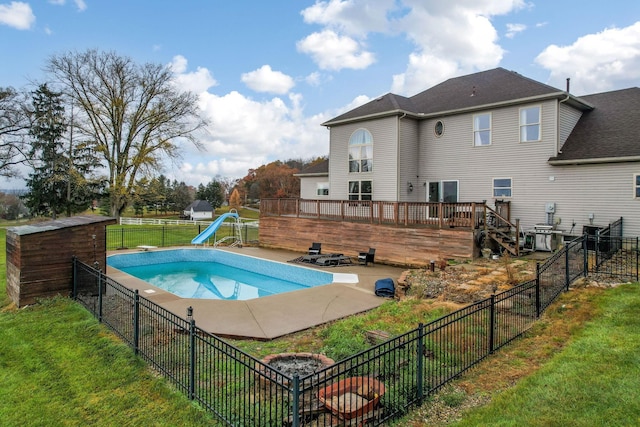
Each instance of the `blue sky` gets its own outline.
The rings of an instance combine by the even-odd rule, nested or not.
[[[181,87],[199,93],[201,110],[213,122],[202,142],[207,150],[200,152],[185,144],[181,162],[167,165],[164,174],[192,185],[208,182],[216,176],[235,178],[245,176],[248,170],[274,160],[312,157],[329,154],[329,133],[320,123],[387,92],[410,96],[452,77],[502,66],[563,90],[569,76],[572,94],[581,95],[640,85],[640,2],[627,0],[531,0],[256,0],[252,1],[76,0],[0,0],[0,87],[29,88],[31,83],[45,80],[41,70],[50,55],[89,49],[113,50],[140,63],[151,62],[170,65]],[[21,186],[19,181],[0,183],[0,188]]]

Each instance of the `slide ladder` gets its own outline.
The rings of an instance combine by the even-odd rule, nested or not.
[[[236,210],[234,208],[229,212],[221,215],[203,231],[194,238],[191,242],[193,244],[203,244],[211,238],[222,225],[227,218],[235,218],[237,224],[234,228],[234,232],[232,236],[227,236],[213,243],[215,246],[224,241],[231,239],[235,240],[231,246],[242,246],[242,239],[240,225],[240,218]]]

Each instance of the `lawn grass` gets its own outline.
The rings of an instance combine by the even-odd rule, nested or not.
[[[457,425],[548,425],[553,426],[640,425],[640,288],[637,283],[610,289],[580,289],[563,294],[525,336],[497,352],[440,394],[442,403],[457,414],[445,421],[459,420]],[[6,295],[5,231],[0,229],[0,403],[0,418],[2,426],[46,425],[215,425],[212,417],[198,408],[156,376],[119,341],[82,308],[66,298],[57,298],[20,310],[12,308]],[[444,313],[445,307],[430,306],[425,300],[414,300],[405,304],[388,303],[374,311],[270,342],[242,342],[248,352],[257,356],[278,351],[322,351],[339,359],[340,353],[353,351],[366,343],[360,343],[363,329],[385,329],[394,334]],[[404,426],[445,425],[428,417],[434,412],[430,402],[395,425]],[[463,413],[466,402],[479,397],[478,401],[492,400],[489,405]]]
[[[593,426],[616,425],[623,426],[640,425],[640,315],[640,287],[636,284],[623,286],[602,293],[597,300],[598,314],[594,319],[586,323],[584,330],[575,335],[569,345],[541,368],[536,374],[526,378],[515,387],[495,397],[490,405],[466,415],[463,420],[455,425],[460,426],[488,425],[499,419],[499,425],[556,426]]]
[[[101,325],[83,308],[69,299],[60,297],[43,301],[31,307],[16,309],[9,303],[6,292],[6,230],[0,229],[0,421],[1,426],[86,426],[142,425],[149,426],[215,426],[212,416],[197,407],[182,394],[168,386],[167,382],[153,374],[139,358],[135,357],[130,348],[121,342]]]
[[[640,285],[636,283],[624,285],[611,289],[584,288],[565,293],[523,337],[495,353],[470,372],[437,394],[432,399],[395,425],[400,426],[545,426],[623,426],[640,425],[640,296]]]

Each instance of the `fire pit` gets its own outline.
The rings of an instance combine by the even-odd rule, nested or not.
[[[290,377],[296,375],[303,377],[310,375],[334,364],[333,360],[321,354],[307,353],[281,353],[267,356],[261,360],[264,364]],[[263,367],[260,371],[266,376],[273,380],[278,381],[276,373]]]

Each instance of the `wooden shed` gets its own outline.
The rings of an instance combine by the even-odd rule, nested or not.
[[[10,299],[19,307],[35,303],[36,298],[49,297],[57,295],[70,295],[72,288],[72,257],[76,256],[79,260],[89,264],[97,263],[99,268],[106,269],[106,226],[117,222],[115,218],[100,216],[75,216],[40,223],[9,228],[6,235],[7,293]]]

